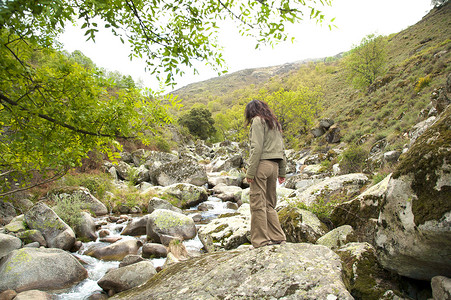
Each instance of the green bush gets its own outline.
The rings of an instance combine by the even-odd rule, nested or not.
[[[54,195],[52,199],[55,203],[54,212],[67,224],[73,229],[77,226],[80,225],[82,220],[81,217],[82,208],[84,204],[81,200],[79,195],[75,195],[69,196],[60,196]]]
[[[100,200],[104,199],[106,192],[112,189],[113,187],[111,180],[108,174],[103,173],[97,174],[90,174],[83,173],[79,174],[74,174],[76,175],[69,174],[65,176],[62,182],[68,186],[82,186],[86,188],[96,197]]]
[[[340,169],[345,173],[351,173],[362,172],[365,166],[366,161],[368,153],[361,147],[356,146],[352,146],[341,153]]]

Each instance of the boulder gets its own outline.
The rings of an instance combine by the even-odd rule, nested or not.
[[[321,136],[324,135],[325,131],[324,128],[320,127],[316,127],[312,129],[311,130],[312,135],[316,138]]]
[[[326,247],[308,244],[287,244],[279,246],[268,246],[249,251],[230,251],[210,253],[171,265],[166,268],[143,285],[114,296],[110,299],[178,299],[182,297],[186,299],[334,299],[348,300],[353,299],[346,289],[341,277],[342,267],[339,257]]]
[[[147,243],[143,245],[142,250],[142,257],[147,258],[163,258],[167,256],[168,252],[167,248],[164,246],[160,244],[154,243]]]
[[[411,147],[413,143],[435,122],[437,118],[434,116],[433,116],[415,125],[409,132],[410,141],[410,145]]]
[[[186,240],[194,238],[196,235],[196,227],[193,219],[183,214],[168,210],[162,209],[157,209],[149,215],[149,218],[147,224],[147,236],[148,240],[158,243],[168,244],[171,238],[178,238],[182,240]],[[169,237],[169,240],[166,238]]]
[[[207,173],[208,179],[208,183],[209,187],[213,187],[218,185],[219,184],[224,184],[228,186],[240,186],[240,184],[242,180],[242,175],[238,174],[234,175],[224,175],[223,173],[219,173],[211,172],[212,173]]]
[[[149,201],[147,210],[149,214],[153,212],[154,210],[159,209],[166,209],[181,213],[182,213],[182,210],[181,209],[174,206],[167,201],[159,198],[158,197],[154,197]]]
[[[17,293],[13,290],[9,289],[2,292],[0,292],[0,299],[3,300],[12,300],[16,297]]]
[[[227,186],[224,184],[218,184],[212,189],[216,197],[220,199],[225,202],[228,201],[236,202],[240,200],[241,198],[242,189],[240,187],[236,186]]]
[[[175,161],[179,158],[176,155],[169,153],[157,151],[149,151],[147,156],[146,159],[145,166],[151,171],[156,169],[160,167],[164,164],[174,161]]]
[[[451,107],[448,107],[434,124],[420,136],[416,140],[409,150],[400,157],[400,161],[389,183],[385,199],[381,204],[378,220],[378,225],[375,237],[378,257],[383,267],[393,271],[403,276],[423,280],[429,280],[435,276],[442,276],[451,277],[451,170],[450,166],[451,146]]]
[[[14,250],[20,249],[22,245],[22,241],[18,238],[14,236],[6,234],[0,233],[0,259],[5,256],[7,255]]]
[[[142,242],[138,240],[128,240],[124,241],[118,241],[114,243],[104,247],[98,248],[97,246],[93,249],[89,249],[83,254],[90,256],[103,260],[108,261],[120,261],[126,256],[130,254],[136,255],[139,249],[142,245]]]
[[[354,199],[336,205],[333,210],[330,217],[335,226],[349,225],[353,227],[358,240],[374,244],[375,233],[377,225],[377,221],[380,211],[380,207],[385,200],[386,195],[389,185],[391,174],[375,185],[370,187]]]
[[[325,234],[328,230],[327,226],[323,223],[311,212],[306,210],[290,206],[288,206],[281,209],[278,213],[279,218],[281,226],[285,233],[288,242],[292,242],[296,243],[303,242],[315,243],[319,238]]]
[[[127,266],[116,269],[113,269],[106,273],[97,283],[99,286],[110,294],[125,291],[142,284],[148,281],[152,276],[156,274],[156,271],[152,263],[148,261],[142,261]]]
[[[49,248],[57,248],[65,250],[70,250],[73,246],[75,242],[75,232],[62,220],[58,216],[53,210],[43,203],[38,203],[29,210],[25,215],[25,220],[30,229],[35,229],[40,231],[44,237]]]
[[[27,291],[22,292],[18,294],[17,294],[14,300],[50,300],[55,298],[51,295],[45,292],[37,290],[29,290]]]
[[[393,291],[398,291],[399,289],[397,279],[392,276],[391,273],[383,269],[378,263],[374,247],[367,243],[350,243],[341,247],[335,251],[340,257],[343,263],[345,281],[348,286],[348,289],[355,299],[366,299],[370,300],[389,299],[383,297],[388,290]]]
[[[121,233],[121,235],[135,236],[139,236],[147,234],[146,233],[146,228],[149,217],[149,215],[145,215],[145,216],[132,219],[132,221],[128,223]]]
[[[87,241],[95,241],[98,237],[97,233],[96,232],[96,225],[94,220],[89,213],[85,212],[81,212],[81,220],[79,225],[75,226],[75,232],[77,237],[82,240]]]
[[[180,183],[164,187],[160,189],[157,189],[158,193],[162,197],[168,198],[171,203],[177,207],[186,209],[196,205],[207,200],[208,196],[207,192],[205,188],[185,183]]]
[[[344,225],[339,227],[332,230],[321,237],[316,241],[316,244],[323,245],[333,249],[344,245],[350,242],[355,242],[356,240],[353,228],[349,225]]]
[[[326,141],[329,143],[333,143],[335,144],[340,142],[341,140],[340,128],[336,125],[333,125],[328,131],[325,136]]]
[[[5,227],[6,232],[13,233],[17,233],[26,230],[25,222],[25,218],[23,214],[13,218],[9,224],[5,225],[4,229]]]
[[[435,300],[451,300],[451,279],[447,277],[441,276],[436,276],[432,278],[431,283],[432,292],[433,298]]]
[[[135,183],[138,184],[142,182],[149,182],[150,180],[150,173],[148,169],[143,165],[140,165],[139,167],[135,169],[136,174]]]
[[[227,250],[234,249],[243,244],[250,242],[250,215],[245,215],[238,213],[236,215],[228,217],[222,217],[215,219],[204,226],[200,227],[198,231],[198,236],[204,247],[207,252],[212,252],[222,248]]]
[[[142,256],[138,255],[128,254],[130,255],[125,256],[121,262],[120,261],[119,268],[123,267],[139,262],[144,261],[144,259]]]
[[[229,171],[233,169],[237,169],[241,167],[243,163],[243,159],[241,155],[237,154],[232,156],[218,157],[213,160],[210,165],[209,168],[210,171],[213,172]]]
[[[320,182],[300,191],[296,191],[296,198],[308,206],[312,205],[314,203],[319,203],[324,204],[330,201],[342,201],[350,199],[354,197],[360,193],[360,189],[369,181],[368,177],[362,173],[356,173],[352,174],[349,174],[328,178],[321,181]]]
[[[124,180],[129,180],[129,175],[131,171],[130,171],[132,167],[127,163],[123,161],[119,161],[117,165],[115,165],[115,168],[117,172],[119,179]]]
[[[385,152],[383,155],[384,161],[390,163],[395,163],[397,162],[399,157],[401,154],[401,152],[394,150],[393,151]]]
[[[24,244],[34,243],[35,242],[39,243],[40,247],[41,246],[47,247],[47,243],[44,237],[40,231],[39,230],[31,229],[33,230],[28,230],[18,233],[17,236],[19,238],[23,241]]]
[[[0,225],[5,225],[11,222],[12,219],[17,215],[16,211],[14,207],[11,203],[6,201],[0,200]]]
[[[151,179],[154,184],[162,186],[167,186],[178,183],[187,183],[199,186],[206,184],[208,180],[205,168],[196,161],[191,159],[184,158],[169,162],[152,171],[151,172]]]
[[[87,278],[88,272],[80,263],[76,258],[67,252],[60,249],[50,248],[24,248],[15,250],[3,258],[0,262],[0,290],[12,289],[18,292],[35,289],[38,289],[43,291],[58,290],[71,287],[81,281]]]

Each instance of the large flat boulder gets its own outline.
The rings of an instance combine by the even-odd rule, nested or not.
[[[342,264],[339,257],[327,247],[301,243],[299,244],[287,244],[279,246],[268,246],[252,250],[216,252],[187,260],[167,267],[143,285],[129,290],[112,297],[111,299],[204,299],[336,299],[344,300],[353,298],[346,289],[342,279]]]

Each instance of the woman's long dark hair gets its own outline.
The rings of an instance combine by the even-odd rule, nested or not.
[[[246,126],[247,126],[251,123],[253,118],[257,116],[261,117],[266,123],[270,129],[276,128],[277,130],[282,131],[282,128],[276,117],[272,111],[266,103],[262,101],[258,100],[253,100],[247,104],[244,112],[245,116]]]

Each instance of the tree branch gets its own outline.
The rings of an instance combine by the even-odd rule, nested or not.
[[[0,102],[6,103],[12,106],[16,106],[20,108],[20,109],[38,117],[46,120],[52,123],[68,129],[72,131],[87,135],[104,137],[130,139],[136,137],[128,137],[119,135],[105,134],[99,132],[97,133],[88,131],[83,129],[77,128],[73,126],[59,121],[47,115],[33,112],[29,109],[19,105],[18,103],[10,99],[1,93],[0,94]]]
[[[0,193],[0,197],[2,197],[13,194],[19,192],[31,189],[32,188],[48,183],[59,179],[65,175],[66,174],[67,174],[68,169],[66,168],[59,173],[58,173],[52,177],[36,184],[34,184],[30,186],[9,191],[4,193]]]

